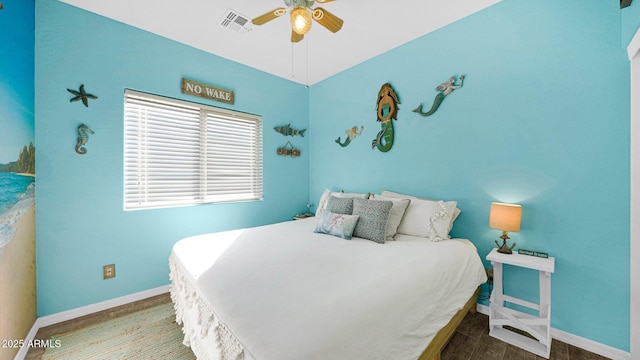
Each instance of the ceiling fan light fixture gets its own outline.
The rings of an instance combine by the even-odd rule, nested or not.
[[[299,6],[291,11],[291,23],[293,31],[298,34],[302,35],[306,34],[310,30],[312,22],[312,18],[309,12],[305,7]]]

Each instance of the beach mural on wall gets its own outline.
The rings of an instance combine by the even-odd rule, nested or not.
[[[17,341],[25,338],[36,318],[35,231],[35,173],[34,88],[35,0],[2,0],[0,12],[0,92],[0,305],[0,339],[13,339]],[[0,350],[0,359],[9,359],[14,357],[19,349],[14,346],[2,346]]]
[[[16,230],[14,226],[17,220],[28,210],[35,204],[35,148],[31,141],[27,147],[26,144],[19,153],[17,160],[4,164],[0,164],[0,248],[9,243],[15,235]]]
[[[4,1],[4,7],[0,13],[0,53],[4,54],[0,60],[0,130],[0,190],[0,249],[12,240],[12,226],[26,209],[34,203],[35,156],[34,137],[34,116],[33,111],[34,95],[33,52],[32,48],[34,43],[33,32],[34,19],[30,19],[31,28],[25,28],[22,15],[32,6],[25,6],[19,1]],[[18,30],[25,29],[24,33]]]

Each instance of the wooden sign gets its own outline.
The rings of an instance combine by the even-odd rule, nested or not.
[[[230,104],[234,104],[234,92],[232,91],[216,87],[197,82],[183,78],[181,87],[182,93],[200,97],[209,99]]]
[[[289,140],[283,147],[277,148],[277,155],[296,157],[300,156],[301,153],[299,149],[295,148],[291,143]]]

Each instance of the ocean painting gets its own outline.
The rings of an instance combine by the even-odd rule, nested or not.
[[[13,239],[15,223],[34,202],[33,193],[35,168],[34,125],[34,20],[34,1],[2,0],[3,8],[0,12],[0,51],[3,55],[0,61],[0,249]]]
[[[28,146],[23,146],[21,151],[15,155],[18,159],[4,164],[0,164],[0,250],[12,240],[16,233],[15,223],[35,204],[35,148],[31,142]]]
[[[35,186],[33,174],[20,174],[0,172],[0,248],[7,244],[15,235],[16,230],[14,224],[29,208],[35,204]]]
[[[35,182],[34,84],[35,0],[0,0],[0,72],[0,305],[0,339],[8,339],[23,340],[29,332],[37,316],[36,287]],[[0,359],[12,359],[17,355],[18,348],[0,347]]]

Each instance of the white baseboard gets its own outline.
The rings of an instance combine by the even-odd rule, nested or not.
[[[37,332],[40,328],[48,326],[87,315],[148,298],[169,292],[170,285],[163,286],[124,296],[66,311],[42,317],[36,319],[31,329],[24,340],[24,344],[15,356],[14,360],[24,360],[29,348],[28,344],[34,339]]]
[[[614,360],[631,360],[631,354],[627,352],[578,336],[557,329],[551,328],[551,334],[552,338],[571,345],[591,352]],[[477,311],[488,316],[489,314],[489,307],[478,303],[477,307]]]
[[[38,318],[37,318],[25,339],[24,344],[15,356],[14,360],[23,360],[28,352],[28,343],[34,339],[37,332],[40,328],[94,313],[148,298],[169,292],[169,284],[159,287],[128,295],[93,304],[70,310]],[[584,338],[559,330],[552,328],[551,330],[552,338],[602,356],[608,357],[613,360],[631,360],[630,353]],[[489,307],[481,304],[477,304],[477,311],[485,315],[489,315]]]

